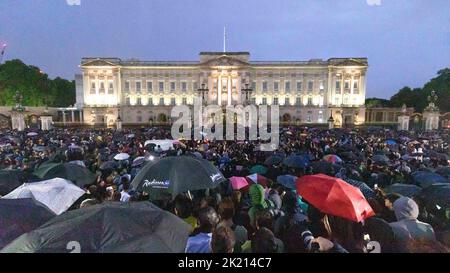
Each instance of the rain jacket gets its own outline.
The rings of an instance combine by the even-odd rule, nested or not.
[[[399,242],[405,242],[411,239],[418,239],[435,240],[435,234],[433,228],[428,224],[417,220],[419,213],[419,209],[416,203],[411,199],[407,197],[401,197],[394,202],[393,206],[394,210],[397,220],[397,222],[390,223],[396,237]]]
[[[257,184],[250,185],[249,192],[251,203],[251,207],[248,212],[250,218],[250,222],[253,227],[256,227],[256,212],[262,210],[267,209],[271,207],[274,207],[271,201],[266,200],[265,198],[265,194],[264,189],[261,185]]]

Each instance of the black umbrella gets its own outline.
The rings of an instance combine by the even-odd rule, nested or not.
[[[54,218],[39,228],[20,237],[5,247],[1,252],[6,253],[68,253],[72,251],[86,253],[184,253],[190,226],[176,216],[155,206],[149,202],[125,203],[115,202],[117,203],[105,203],[67,212]]]
[[[100,166],[100,170],[113,170],[118,168],[119,166],[119,164],[117,162],[113,161],[109,161],[102,163]]]
[[[1,196],[5,195],[9,193],[21,185],[25,182],[25,175],[22,170],[0,170],[0,194]]]
[[[437,205],[444,209],[449,208],[450,208],[450,184],[446,183],[438,183],[430,186],[422,190],[421,194],[420,192],[420,197],[429,205],[433,206]]]
[[[34,175],[42,179],[47,180],[55,178],[61,178],[66,179],[81,187],[86,185],[91,184],[95,181],[96,176],[92,173],[85,167],[81,166],[77,164],[69,163],[51,163],[41,166],[35,170]]]
[[[52,218],[56,216],[48,207],[32,198],[25,198],[21,199],[0,199],[0,249],[1,249],[18,237],[27,232],[29,232],[39,227]]]
[[[356,180],[347,178],[343,180],[353,186],[359,188],[362,193],[363,193],[364,197],[369,198],[375,198],[376,196],[375,192],[366,184],[363,182]]]
[[[283,161],[283,157],[282,157],[278,155],[272,155],[268,157],[264,162],[265,165],[270,166],[279,164]]]
[[[329,175],[333,175],[335,172],[335,168],[334,168],[332,163],[325,161],[314,161],[316,162],[311,162],[311,167],[313,168],[313,172],[316,174],[320,173]]]
[[[404,196],[408,197],[412,197],[418,194],[422,191],[422,188],[419,187],[415,185],[409,184],[395,183],[386,188],[386,192],[391,193],[397,193]]]
[[[388,165],[389,163],[389,158],[385,155],[377,154],[372,157],[372,159],[376,164],[381,165]]]
[[[147,191],[152,199],[158,199],[171,194],[174,198],[177,194],[185,192],[218,187],[220,182],[227,181],[221,172],[208,161],[189,156],[172,156],[165,157],[147,165],[137,174],[132,183],[133,188],[138,191]]]

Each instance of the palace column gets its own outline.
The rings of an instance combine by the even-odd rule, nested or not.
[[[221,106],[222,104],[221,92],[222,90],[222,79],[220,75],[219,75],[217,79],[218,83],[217,81],[217,89],[218,105]]]
[[[75,121],[75,115],[74,110],[71,110],[71,118],[72,118],[71,122],[74,123]]]
[[[228,100],[228,104],[226,105],[231,105],[232,103],[232,84],[231,75],[229,75],[227,81],[227,90]]]

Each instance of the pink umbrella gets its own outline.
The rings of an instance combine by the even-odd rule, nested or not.
[[[239,190],[243,188],[244,188],[249,185],[245,177],[238,177],[234,176],[230,178],[231,184],[233,189],[235,190]]]

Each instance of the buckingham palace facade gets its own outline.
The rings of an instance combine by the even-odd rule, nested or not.
[[[171,108],[175,105],[192,105],[195,98],[201,96],[209,103],[223,106],[248,103],[259,105],[279,105],[281,123],[294,125],[307,124],[326,124],[331,115],[337,127],[348,125],[359,125],[364,123],[365,115],[366,73],[368,66],[367,58],[331,58],[327,60],[315,59],[307,61],[251,61],[249,52],[200,52],[199,61],[154,61],[122,60],[118,58],[83,58],[80,66],[82,74],[76,75],[77,108],[82,110],[83,123],[89,125],[98,125],[113,126],[119,116],[124,125],[145,125],[170,122]]]

